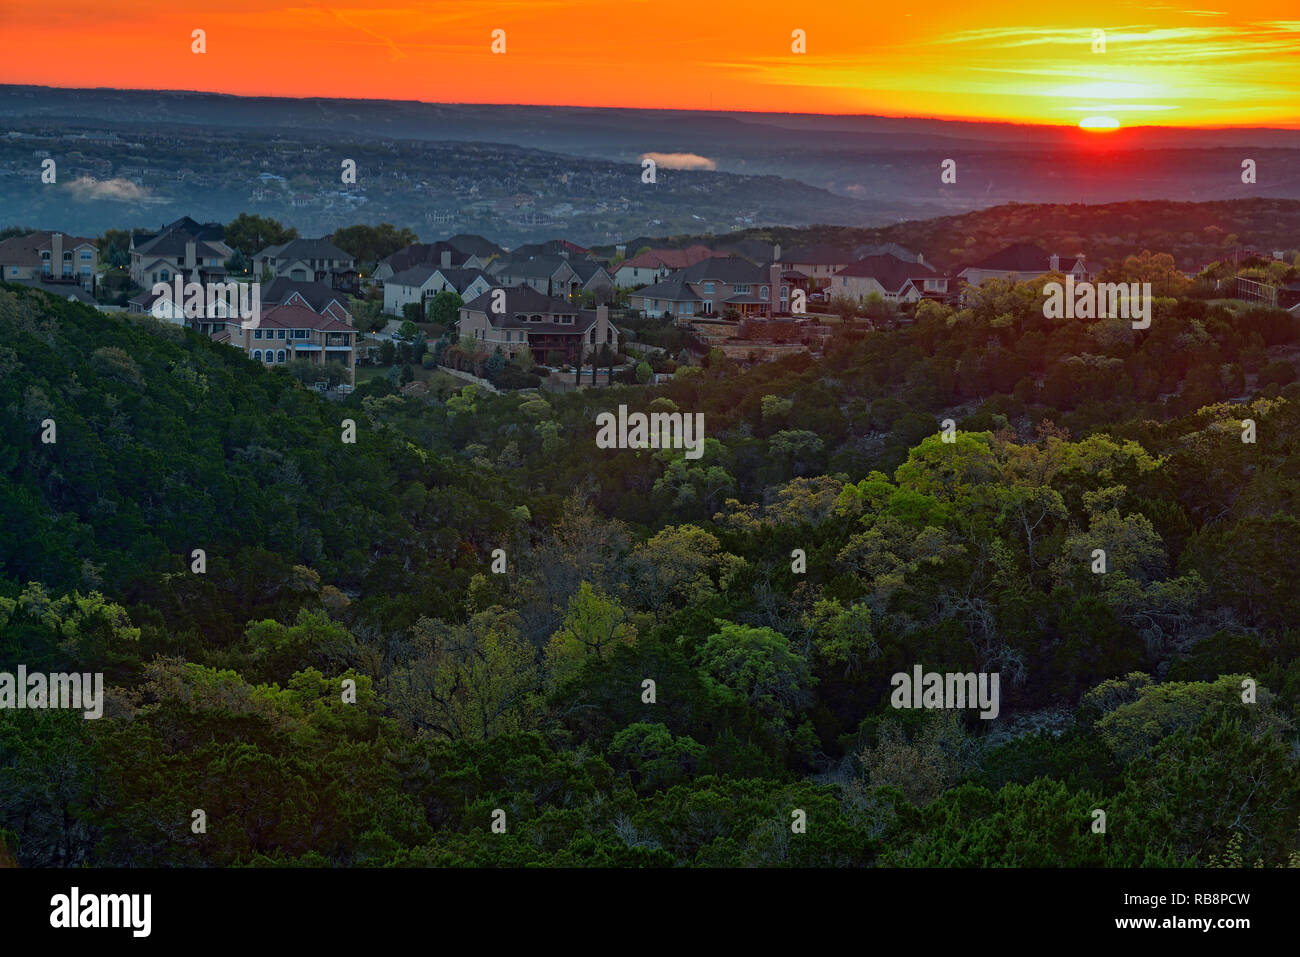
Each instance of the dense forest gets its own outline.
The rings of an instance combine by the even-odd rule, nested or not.
[[[489,396],[474,388],[404,397],[383,377],[332,403],[231,349],[146,317],[110,316],[18,286],[0,290],[0,664],[103,673],[109,689],[101,720],[64,710],[0,712],[0,856],[24,866],[110,865],[1051,866],[1300,866],[1300,601],[1288,563],[1300,550],[1300,383],[1295,382],[1300,323],[1288,313],[1174,298],[1156,300],[1149,330],[1115,320],[1045,319],[1036,286],[990,282],[960,310],[926,302],[911,321],[872,330],[841,328],[820,361],[805,355],[742,370],[715,352],[662,385]],[[707,438],[700,459],[672,449],[597,449],[595,417],[615,408],[704,414]],[[891,674],[925,670],[1000,674],[1001,714],[891,707]]]

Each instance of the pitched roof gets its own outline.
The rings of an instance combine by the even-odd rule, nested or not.
[[[594,260],[583,258],[579,258],[569,263],[585,285],[599,274],[603,273],[605,278],[609,278],[607,270],[602,264]]]
[[[892,255],[899,259],[909,262],[919,262],[920,258],[917,254],[895,242],[885,242],[887,243],[861,245],[854,248],[853,253],[855,260],[877,255]]]
[[[279,245],[269,246],[258,253],[257,257],[273,257],[279,259],[318,259],[353,260],[352,255],[336,247],[329,239],[294,239]]]
[[[181,229],[165,231],[142,243],[138,241],[135,246],[135,252],[143,256],[166,257],[173,258],[184,255],[188,244],[192,242],[196,244],[196,256],[225,259],[229,254],[228,249],[216,244],[222,241],[204,239]]]
[[[632,296],[652,298],[675,302],[696,302],[701,301],[701,297],[690,288],[682,271],[678,271],[666,277],[661,281],[631,292]]]
[[[562,255],[567,252],[571,256],[586,256],[590,251],[567,240],[561,239],[554,239],[539,243],[524,244],[510,251],[511,256],[517,258],[529,258],[541,255]]]
[[[572,264],[562,256],[556,255],[541,255],[526,259],[516,259],[512,257],[504,261],[495,274],[531,278],[545,278],[553,276],[557,271],[566,266],[572,269]]]
[[[696,244],[683,249],[652,249],[635,256],[620,264],[620,269],[626,266],[637,268],[659,268],[680,269],[714,256],[714,252],[704,245]]]
[[[463,293],[480,276],[492,281],[481,269],[448,268],[426,265],[419,265],[394,275],[387,280],[386,284],[418,287],[422,286],[435,275],[439,275],[459,293]]]
[[[295,280],[284,277],[278,277],[260,287],[260,298],[263,303],[281,304],[296,292],[318,313],[323,313],[330,303],[336,301],[346,309],[348,299],[323,282]]]
[[[1050,269],[1050,254],[1035,242],[1020,242],[1008,246],[976,262],[971,268],[988,270],[1044,273]],[[1059,256],[1060,268],[1070,270],[1081,256]]]
[[[494,328],[522,328],[537,332],[576,334],[584,333],[597,321],[596,311],[578,309],[565,298],[547,296],[527,286],[504,287],[505,295],[504,312],[494,312],[492,306],[494,289],[465,304],[464,308],[485,314]],[[519,319],[520,315],[573,316],[573,322],[566,324],[553,321],[530,322]]]
[[[722,257],[714,256],[690,265],[681,271],[686,282],[694,283],[713,280],[731,284],[762,283],[770,277],[766,268],[736,257]]]
[[[502,247],[480,235],[474,234],[457,234],[448,239],[448,243],[466,255],[474,255],[483,260],[503,252]]]
[[[431,244],[416,243],[399,250],[382,259],[380,263],[385,263],[396,273],[421,265],[440,266],[443,251],[450,253],[449,264],[454,267],[460,267],[472,254],[464,252],[448,242],[439,241]]]
[[[281,304],[262,310],[259,323],[260,327],[285,328],[307,328],[325,331],[351,332],[356,331],[354,327],[328,316],[323,316],[306,307],[295,304]]]
[[[93,296],[76,283],[51,283],[36,279],[7,279],[6,281],[42,290],[63,299],[73,299],[88,305],[94,305],[95,301]]]
[[[838,270],[836,276],[862,277],[875,279],[885,290],[892,293],[901,290],[911,278],[923,276],[927,272],[934,273],[922,263],[908,262],[890,254],[865,257]]]
[[[37,231],[23,236],[15,236],[0,242],[0,265],[40,266],[41,262],[40,251],[52,248],[53,231]],[[82,245],[91,245],[97,249],[97,243],[92,239],[65,235],[63,237],[63,250],[71,251]]]

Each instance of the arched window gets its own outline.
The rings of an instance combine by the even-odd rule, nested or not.
[[[262,361],[262,354],[261,350],[254,350],[252,356],[255,361],[260,362]]]
[[[276,363],[284,363],[286,360],[286,352],[283,350],[278,350],[276,357]]]
[[[760,292],[760,298],[763,300],[769,300],[769,286],[762,286]]]

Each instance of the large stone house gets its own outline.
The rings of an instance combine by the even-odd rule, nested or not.
[[[282,244],[270,246],[257,253],[253,258],[254,274],[259,276],[269,269],[273,278],[280,277],[303,281],[320,281],[336,287],[350,275],[355,273],[355,258],[326,239],[294,239]]]
[[[1048,272],[1057,271],[1073,275],[1076,282],[1093,280],[1093,274],[1088,268],[1083,254],[1063,257],[1056,253],[1049,253],[1036,243],[1020,242],[1006,247],[958,271],[957,276],[970,285],[977,285],[990,278],[1009,279],[1019,282],[1028,282]]]
[[[0,241],[0,279],[13,282],[56,283],[72,283],[86,289],[93,289],[98,267],[98,250],[95,240],[51,231],[38,231]]]

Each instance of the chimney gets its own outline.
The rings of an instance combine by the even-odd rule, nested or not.
[[[917,262],[923,265],[926,265],[926,261],[923,253],[917,253]]]
[[[60,278],[63,274],[63,234],[60,232],[55,232],[51,234],[51,278]]]
[[[1060,267],[1060,258],[1058,254],[1053,253],[1049,258],[1049,271],[1057,271]]]
[[[451,264],[451,254],[450,250],[442,250],[440,258],[440,264],[442,268],[450,268]]]
[[[196,243],[192,240],[185,243],[185,255],[184,266],[187,271],[193,269],[196,263]]]
[[[773,249],[773,262],[778,264],[781,260],[781,248],[779,244],[774,244]]]
[[[597,307],[596,314],[596,329],[597,339],[596,348],[605,343],[608,338],[609,320],[609,310],[607,305],[603,304]]]
[[[782,266],[774,261],[769,267],[768,273],[769,285],[769,315],[775,315],[780,306],[780,294]]]

